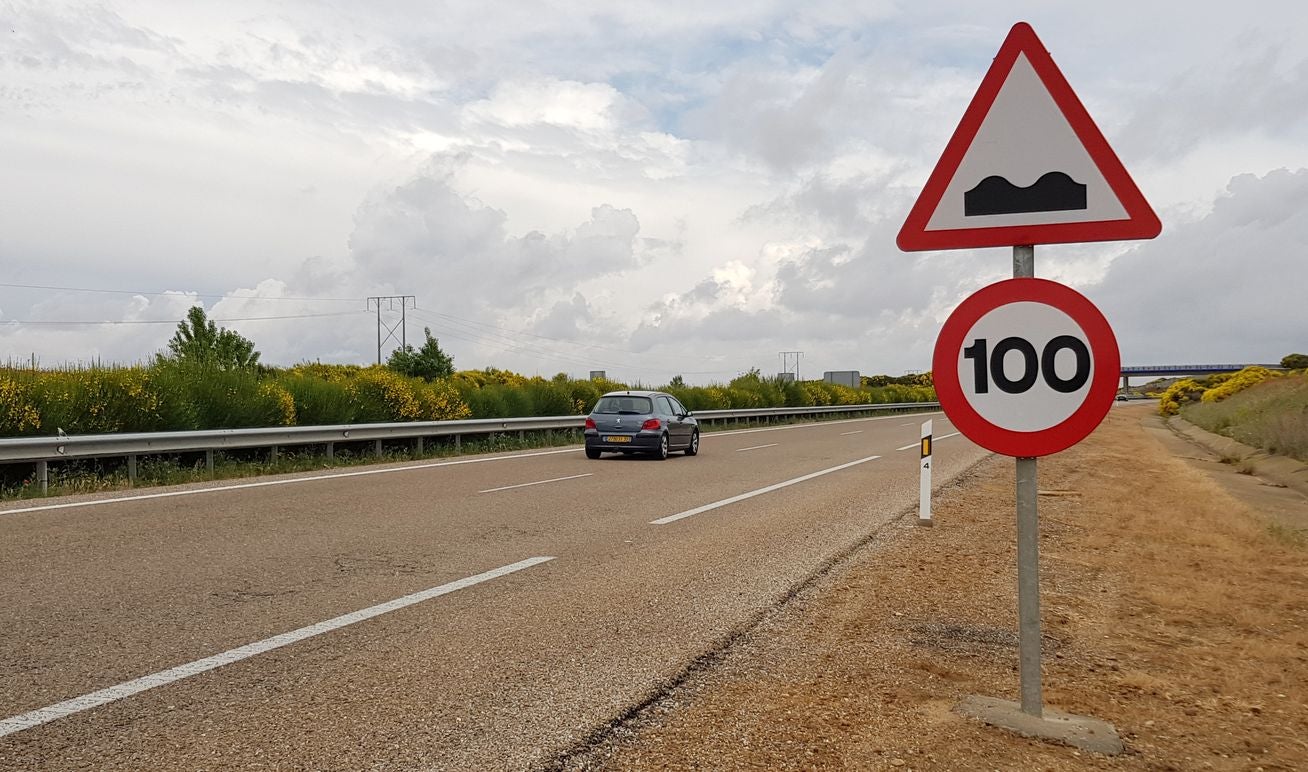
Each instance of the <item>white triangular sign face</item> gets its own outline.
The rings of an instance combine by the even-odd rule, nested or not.
[[[1162,230],[1157,218],[1029,26],[1019,22],[1010,33],[898,236],[900,249],[917,250],[1151,238]]]

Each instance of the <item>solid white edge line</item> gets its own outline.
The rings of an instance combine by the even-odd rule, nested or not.
[[[741,452],[772,447],[776,446],[780,443],[772,443],[768,444],[748,447],[744,448],[739,448],[734,452]]]
[[[593,476],[593,472],[568,476],[506,486],[478,491],[478,493],[488,493],[533,486],[556,482],[576,479],[586,477]]]
[[[650,525],[662,525],[670,523],[776,490],[880,458],[880,455],[874,455],[825,469],[748,492],[669,516],[650,521]]]
[[[87,507],[108,504],[239,490],[381,474],[420,470],[477,463],[483,463],[558,454],[580,452],[581,446],[566,449],[519,454],[428,463],[381,469],[372,469],[257,482],[243,483],[205,488],[163,492],[20,508],[0,510],[0,516],[30,512]]]
[[[0,737],[35,727],[72,714],[107,704],[155,687],[164,685],[362,621],[556,559],[550,555],[530,558],[476,575],[431,588],[233,649],[208,657],[144,676],[43,708],[0,720]]]
[[[790,424],[782,426],[704,433],[702,439],[753,433],[778,431],[837,425],[850,423],[880,421],[890,420],[903,417],[900,415],[882,416],[822,421],[800,424]],[[914,415],[936,415],[942,412],[940,410],[925,412],[912,414]],[[903,424],[909,426],[916,424]]]
[[[921,447],[920,439],[918,442],[898,448],[896,448],[896,451],[902,451]],[[937,437],[932,440],[937,442],[944,439],[950,438],[954,436],[959,436],[962,432],[955,432]]]

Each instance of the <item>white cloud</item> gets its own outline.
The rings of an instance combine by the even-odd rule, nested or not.
[[[364,297],[416,294],[410,333],[429,323],[462,367],[501,366],[545,372],[597,369],[654,382],[681,371],[693,382],[775,364],[778,350],[805,350],[805,368],[898,372],[925,367],[938,325],[962,296],[1010,271],[1006,250],[906,255],[894,248],[893,236],[1012,20],[1028,18],[1164,220],[1164,236],[1148,244],[1061,245],[1038,250],[1038,273],[1090,291],[1108,307],[1128,357],[1187,359],[1288,346],[1285,288],[1305,284],[1302,219],[1287,207],[1302,200],[1302,171],[1308,152],[1308,65],[1298,42],[1308,35],[1308,9],[1288,0],[1240,16],[1215,3],[923,4],[812,2],[601,4],[597,2],[390,4],[246,0],[204,6],[141,0],[98,4],[16,3],[0,55],[0,257],[9,283],[123,290],[130,294],[68,293],[0,286],[1,319],[129,321],[180,314],[197,299],[219,317],[299,316],[231,324],[257,342],[268,362],[373,360],[377,326]],[[172,329],[162,326],[71,327],[2,325],[3,357],[140,359],[162,346]]]
[[[527,82],[513,81],[499,84],[490,98],[472,103],[464,109],[474,118],[507,127],[517,127],[543,124],[586,131],[612,131],[617,125],[617,113],[623,100],[618,91],[607,84],[590,84],[567,81],[536,80]]]
[[[1100,306],[1116,331],[1125,362],[1144,364],[1245,361],[1278,362],[1283,355],[1304,349],[1308,338],[1304,293],[1308,275],[1308,168],[1280,170],[1262,176],[1242,175],[1231,180],[1225,195],[1216,200],[1211,212],[1199,220],[1171,225],[1158,239],[1130,250],[1114,260],[1102,282],[1085,293]]]

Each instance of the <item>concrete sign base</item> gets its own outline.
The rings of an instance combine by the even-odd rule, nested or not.
[[[1114,727],[1108,723],[1097,719],[1062,713],[1045,707],[1040,718],[1023,712],[1018,702],[973,695],[964,698],[955,708],[960,713],[1024,736],[1057,742],[1083,750],[1108,755],[1120,755],[1124,750],[1124,746]]]

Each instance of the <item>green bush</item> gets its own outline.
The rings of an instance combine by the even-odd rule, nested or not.
[[[357,395],[352,387],[344,380],[329,380],[302,372],[289,372],[276,380],[294,399],[298,425],[336,425],[354,423],[358,412]]]
[[[255,370],[226,369],[180,362],[162,362],[151,369],[151,380],[159,384],[162,391],[180,395],[183,403],[176,420],[182,424],[175,429],[219,429],[295,425],[295,405],[293,395],[273,381],[265,382]]]
[[[335,424],[585,414],[603,393],[629,388],[614,381],[573,379],[562,373],[548,380],[490,368],[428,381],[378,366],[302,364],[289,368],[221,368],[207,363],[161,358],[149,367],[76,368],[57,370],[0,368],[0,436],[53,434],[59,428],[71,434]],[[754,369],[724,384],[691,387],[678,380],[664,387],[692,411],[920,401],[935,399],[931,387],[889,379],[880,387],[857,389],[817,381],[795,382],[763,377]]]

